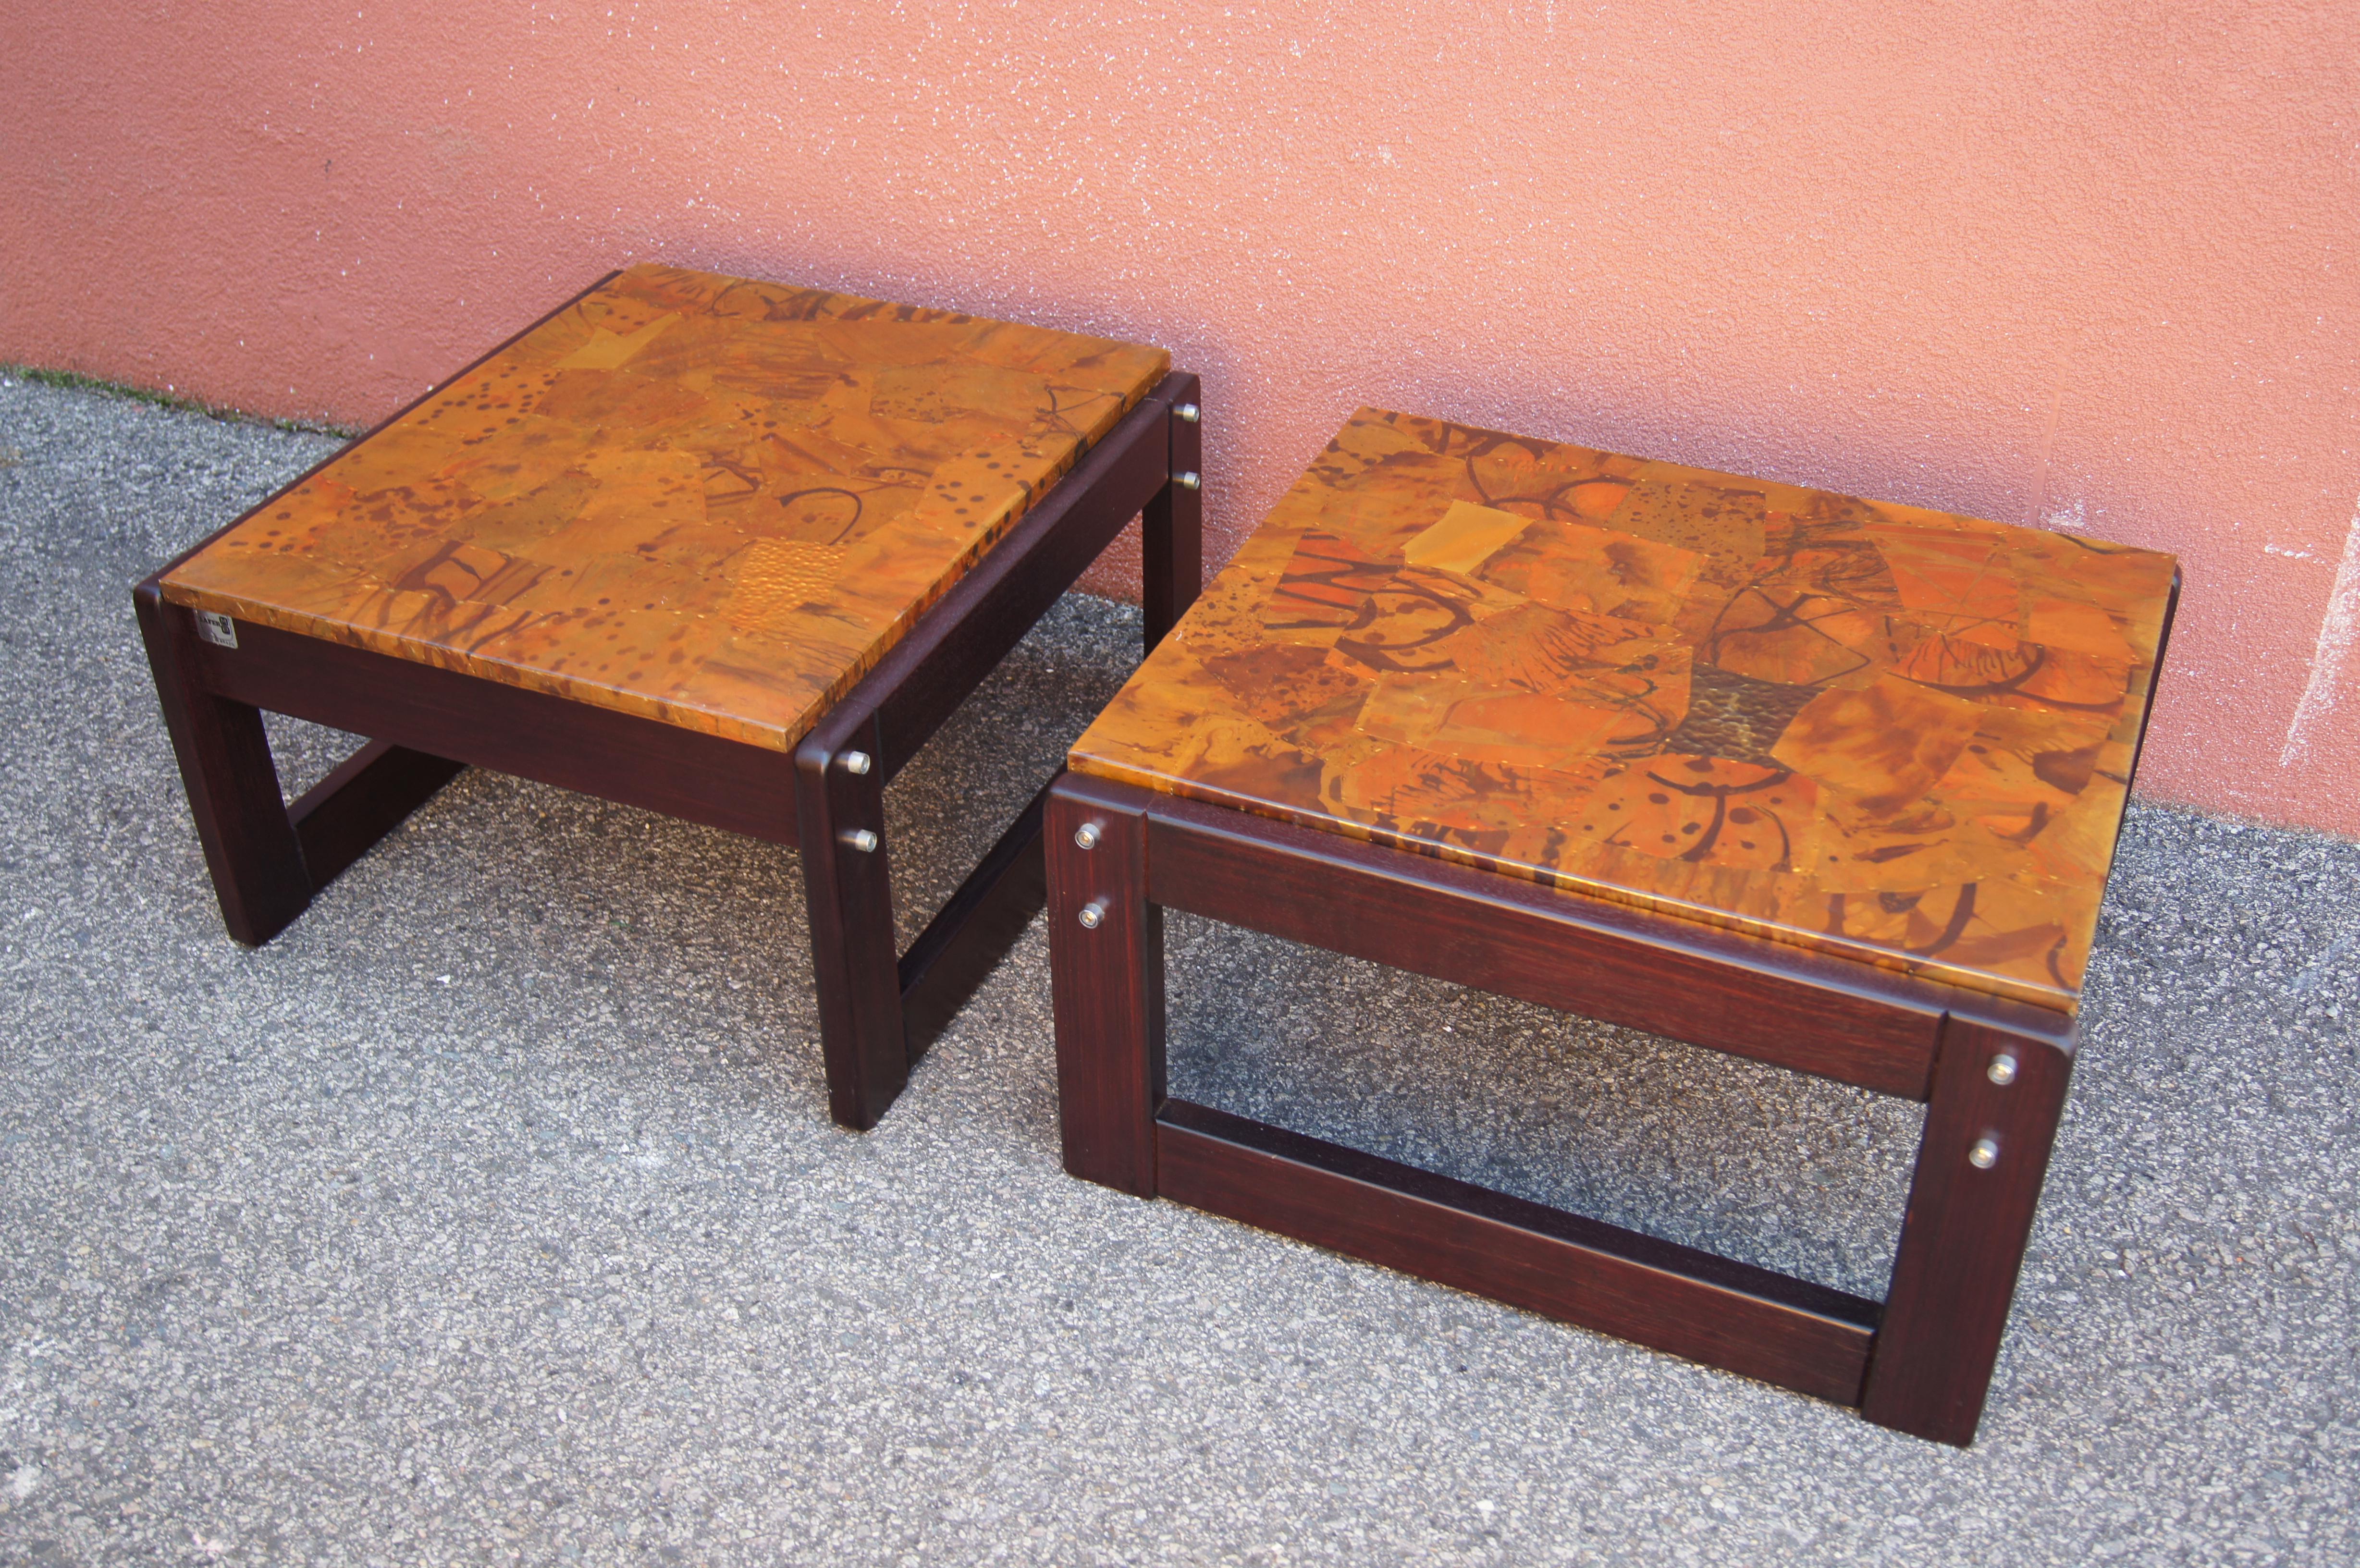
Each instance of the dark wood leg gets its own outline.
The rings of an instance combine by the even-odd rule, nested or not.
[[[1188,375],[1175,395],[1175,408],[1170,419],[1170,473],[1173,476],[1142,510],[1144,643],[1151,652],[1196,598],[1201,589],[1202,561],[1201,491],[1181,478],[1199,479],[1201,468],[1201,423],[1180,409],[1196,410],[1200,392],[1198,378]]]
[[[2064,1101],[2072,1058],[2067,1048],[1952,1017],[1946,1023],[1893,1279],[1872,1354],[1861,1409],[1868,1420],[1918,1436],[1961,1446],[1971,1444],[1977,1429]]]
[[[832,745],[816,737],[806,741],[796,754],[798,818],[831,1113],[839,1124],[859,1131],[873,1128],[907,1082],[909,1063],[901,1008],[887,853],[883,840],[882,777],[873,721]]]
[[[1164,553],[1151,553],[1146,576],[1168,622],[1197,593],[1201,548],[1193,492],[1158,512],[1158,493],[1170,492],[1175,429],[1191,430],[1185,451],[1194,459],[1193,427],[1175,419],[1170,408],[1196,380],[1175,373],[1098,445],[825,716],[795,753],[798,840],[803,849],[832,1107],[843,1126],[873,1127],[907,1081],[910,1068],[1030,922],[1043,896],[1037,806],[1027,811],[901,958],[896,960],[881,819],[881,789],[1135,514],[1148,510]],[[849,841],[864,830],[878,841],[865,852]],[[868,760],[859,774],[842,766],[856,751]]]
[[[315,893],[325,887],[463,769],[463,764],[382,741],[371,741],[288,808]]]
[[[1145,812],[1092,800],[1085,784],[1069,777],[1053,786],[1044,824],[1054,1023],[1065,1167],[1073,1175],[1148,1198],[1156,1195],[1156,1113],[1164,1099],[1164,1002],[1161,909],[1146,901]]]
[[[908,1062],[913,1067],[1014,945],[1045,904],[1045,876],[1040,833],[1047,792],[1045,785],[900,959],[898,966]]]
[[[313,889],[285,803],[258,709],[213,695],[198,679],[194,620],[187,609],[165,604],[151,582],[135,591],[135,605],[165,719],[225,925],[235,940],[248,945],[261,945],[306,909]]]

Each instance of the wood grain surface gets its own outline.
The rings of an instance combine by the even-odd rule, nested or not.
[[[779,750],[788,749],[1084,452],[1158,383],[1169,365],[1162,350],[962,315],[661,267],[639,266],[618,274],[349,450],[165,574],[167,600]]]
[[[2076,1006],[2177,575],[2171,556],[1368,408],[1360,409],[1071,753],[1073,768],[1788,942],[2070,1013]]]

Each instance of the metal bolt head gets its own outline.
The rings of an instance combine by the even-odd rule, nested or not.
[[[871,830],[858,829],[843,834],[843,841],[855,850],[864,853],[871,853],[877,849],[880,842],[878,834]]]
[[[1194,471],[1187,471],[1173,474],[1173,482],[1182,488],[1191,491],[1198,491],[1201,487],[1201,474]]]
[[[841,760],[846,772],[858,776],[864,776],[871,770],[872,759],[865,751],[853,750],[845,753]]]
[[[1994,1057],[1987,1068],[1986,1077],[1994,1084],[2004,1086],[2010,1084],[2016,1080],[2018,1073],[2018,1062],[2014,1054],[2003,1052]]]
[[[1986,1137],[1978,1140],[1970,1149],[1967,1156],[1969,1163],[1977,1170],[1990,1170],[1995,1165],[1999,1155],[1999,1145],[1994,1138]]]
[[[1099,823],[1087,822],[1077,828],[1074,835],[1074,842],[1078,848],[1087,851],[1095,848],[1101,836]]]
[[[1176,405],[1173,411],[1176,418],[1185,422],[1195,424],[1200,421],[1200,409],[1197,404],[1191,402]]]
[[[1098,929],[1103,921],[1106,909],[1106,900],[1101,899],[1093,901],[1078,911],[1077,920],[1085,929],[1093,930]]]

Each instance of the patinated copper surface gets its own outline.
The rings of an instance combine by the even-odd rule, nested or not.
[[[643,265],[623,272],[196,554],[164,580],[169,600],[777,748],[789,748],[1169,366],[1161,349],[682,269]]]
[[[1362,408],[1071,752],[1073,768],[1450,858],[2071,1011],[2081,984],[2176,574],[2169,555]]]

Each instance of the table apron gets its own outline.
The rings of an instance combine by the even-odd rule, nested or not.
[[[1945,1009],[1938,999],[1913,1000],[1907,983],[1881,987],[1873,975],[1850,984],[1839,966],[1761,939],[1681,931],[1670,918],[1599,910],[1555,890],[1218,808],[1159,799],[1148,811],[1147,896],[1152,902],[1371,961],[1923,1102],[1928,1097]]]
[[[242,620],[236,649],[200,644],[201,679],[207,689],[224,698],[460,762],[564,788],[779,844],[798,842],[792,757],[787,754],[608,709]]]

